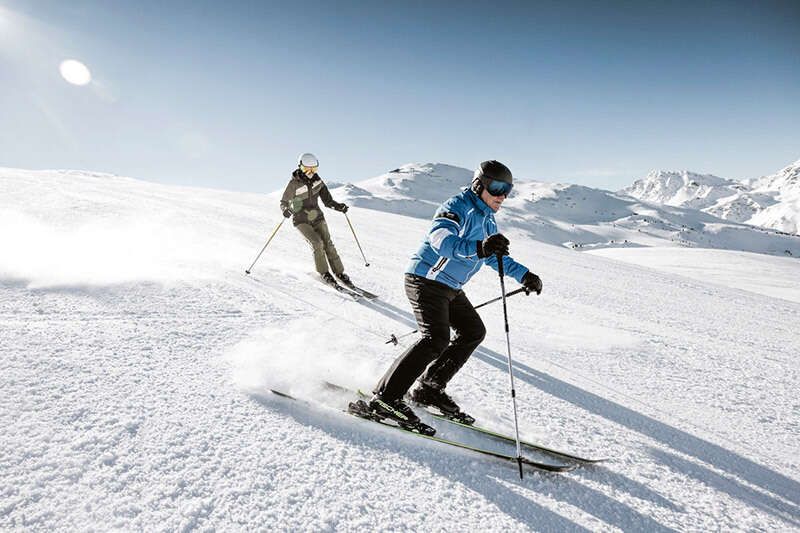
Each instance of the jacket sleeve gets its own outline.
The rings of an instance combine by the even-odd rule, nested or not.
[[[292,184],[291,178],[285,189],[281,198],[280,204],[280,208],[282,212],[289,208],[290,208],[292,198],[293,198],[295,190]]]
[[[333,208],[340,205],[340,203],[334,200],[326,184],[323,183],[321,190],[320,188],[319,196],[325,206],[329,208]]]
[[[441,206],[434,217],[432,225],[428,235],[428,239],[434,251],[441,256],[449,258],[471,258],[477,256],[477,240],[460,237],[460,233],[465,224],[466,209],[458,201],[448,201]]]
[[[513,278],[520,283],[522,283],[522,278],[529,270],[528,268],[515,261],[509,256],[503,256],[503,260],[504,274]],[[485,259],[486,263],[499,273],[499,266],[496,256],[492,256]]]

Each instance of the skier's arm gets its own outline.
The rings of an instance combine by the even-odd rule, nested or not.
[[[428,239],[434,251],[441,256],[449,258],[467,258],[477,256],[477,241],[460,237],[459,233],[464,222],[462,217],[456,209],[449,210],[445,208],[440,210],[435,216],[430,230],[428,235]]]
[[[320,191],[319,195],[324,205],[329,208],[335,208],[339,203],[334,200],[326,184],[323,183],[322,187]]]
[[[347,210],[346,205],[342,203],[335,201],[326,185],[323,183],[322,187],[319,194],[325,206],[341,212],[346,212]]]
[[[521,283],[524,276],[529,270],[528,268],[518,263],[509,256],[502,256],[505,275],[513,278]],[[486,258],[486,263],[499,273],[499,267],[497,257],[494,255]]]
[[[291,202],[295,194],[295,190],[292,184],[292,180],[290,180],[285,189],[281,198],[280,205],[281,212],[285,212],[286,210],[290,210]]]

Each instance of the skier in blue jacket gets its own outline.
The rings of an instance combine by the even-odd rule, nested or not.
[[[443,389],[482,341],[486,332],[483,322],[461,288],[485,263],[498,270],[498,257],[502,258],[505,274],[521,283],[530,291],[541,293],[542,285],[540,278],[508,256],[510,241],[498,231],[494,216],[512,189],[512,174],[506,166],[496,160],[482,162],[475,171],[471,186],[443,203],[436,212],[431,228],[405,272],[405,290],[414,312],[421,338],[400,355],[375,387],[373,400],[350,405],[353,412],[373,418],[391,418],[406,427],[431,434],[435,430],[423,424],[403,399],[416,379],[418,384],[411,393],[411,399],[417,403],[436,408],[446,416],[471,425],[475,419],[464,412]],[[456,331],[456,337],[450,341],[450,327]]]

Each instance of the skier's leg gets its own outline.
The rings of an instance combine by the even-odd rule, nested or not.
[[[325,257],[324,244],[321,238],[310,224],[302,223],[296,226],[312,248],[316,271],[320,274],[328,272],[328,265]]]
[[[481,318],[462,290],[450,303],[449,308],[450,325],[454,328],[456,335],[452,342],[430,366],[420,380],[423,384],[436,389],[442,390],[468,359],[485,337],[486,330]]]
[[[407,274],[405,278],[405,290],[414,312],[421,338],[398,357],[379,382],[374,390],[376,394],[389,400],[402,398],[416,379],[420,376],[430,362],[437,358],[448,345],[450,336],[449,317],[450,300],[456,291],[442,284],[419,277]]]
[[[344,272],[344,267],[336,249],[331,239],[327,223],[323,220],[314,227],[322,242],[326,256],[334,275],[339,276]]]

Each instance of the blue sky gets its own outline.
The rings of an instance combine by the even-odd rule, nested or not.
[[[621,188],[652,169],[687,169],[740,179],[772,173],[800,156],[800,2],[237,2],[0,0],[0,166],[31,168],[76,168],[110,172],[159,182],[261,192],[281,188],[303,150],[318,154],[323,178],[340,181],[369,178],[408,162],[442,162],[468,167],[490,157],[506,162],[518,178],[573,182],[611,189]],[[67,84],[57,71],[61,59],[78,58],[92,70],[94,81],[84,88]]]

